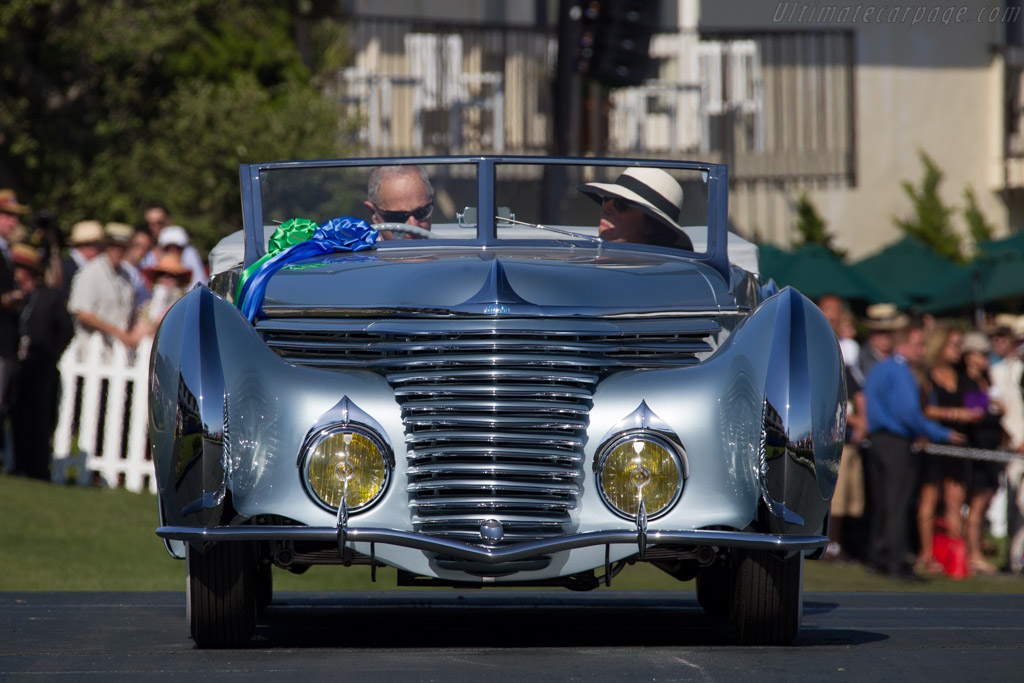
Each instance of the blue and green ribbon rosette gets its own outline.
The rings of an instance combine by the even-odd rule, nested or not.
[[[309,219],[293,218],[278,226],[268,243],[268,252],[242,272],[236,298],[237,305],[250,323],[262,313],[262,304],[267,286],[272,276],[283,268],[307,258],[339,251],[355,252],[372,248],[378,239],[379,233],[363,220],[350,217],[338,217],[320,225]]]

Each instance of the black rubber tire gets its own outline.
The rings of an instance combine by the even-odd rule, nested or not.
[[[192,638],[199,648],[229,648],[245,646],[255,632],[257,593],[257,568],[255,544],[251,542],[223,542],[212,545],[203,553],[196,550],[190,545],[186,548],[188,613]]]
[[[707,616],[726,616],[730,613],[732,580],[732,576],[727,566],[717,563],[711,566],[699,568],[696,578],[696,594],[699,603]]]
[[[273,581],[272,566],[270,563],[260,562],[257,567],[256,578],[256,603],[257,615],[262,614],[272,601],[273,597]]]
[[[787,645],[795,638],[799,630],[802,608],[802,578],[803,556],[798,552],[785,559],[773,552],[758,550],[736,550],[733,560],[733,584],[730,616],[735,638],[742,645]]]

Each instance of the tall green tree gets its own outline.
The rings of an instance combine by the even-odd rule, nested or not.
[[[903,181],[901,185],[913,204],[913,215],[908,218],[895,218],[894,223],[907,234],[911,235],[930,247],[939,254],[956,262],[963,262],[960,236],[952,229],[951,220],[954,209],[943,202],[939,192],[939,187],[944,175],[931,158],[923,150],[918,153],[925,170],[919,187],[907,181]]]
[[[829,250],[832,254],[841,259],[845,257],[847,251],[834,246],[834,236],[828,233],[826,223],[817,210],[805,192],[801,192],[795,206],[797,217],[796,229],[799,235],[793,245],[796,249],[806,245],[819,245]]]
[[[16,187],[37,207],[53,210],[64,227],[81,218],[138,222],[145,203],[164,202],[175,220],[186,226],[202,249],[240,225],[237,165],[242,162],[334,156],[344,153],[339,143],[347,125],[334,104],[322,96],[317,86],[346,56],[344,32],[332,13],[336,3],[320,0],[175,0],[14,0],[0,5],[0,184]]]
[[[973,186],[969,185],[964,190],[965,206],[963,210],[964,218],[968,226],[969,232],[975,245],[992,239],[994,231],[994,227],[988,222],[977,203],[977,199],[974,190]]]

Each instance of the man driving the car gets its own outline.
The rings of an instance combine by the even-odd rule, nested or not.
[[[431,230],[431,217],[433,209],[434,191],[424,168],[418,165],[379,166],[371,172],[368,182],[368,199],[364,204],[370,212],[370,224],[389,223],[400,223],[427,231]],[[381,230],[381,238],[386,240],[397,239],[412,239],[424,237],[410,232]]]

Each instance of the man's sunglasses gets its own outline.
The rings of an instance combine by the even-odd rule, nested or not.
[[[612,197],[604,197],[602,204],[606,203],[610,201],[613,202],[616,211],[621,213],[634,206],[634,203],[623,199]]]
[[[375,210],[378,216],[382,218],[384,222],[404,223],[411,217],[418,221],[424,221],[432,215],[433,205],[432,201],[424,205],[409,211],[391,211],[383,210],[374,205]]]

